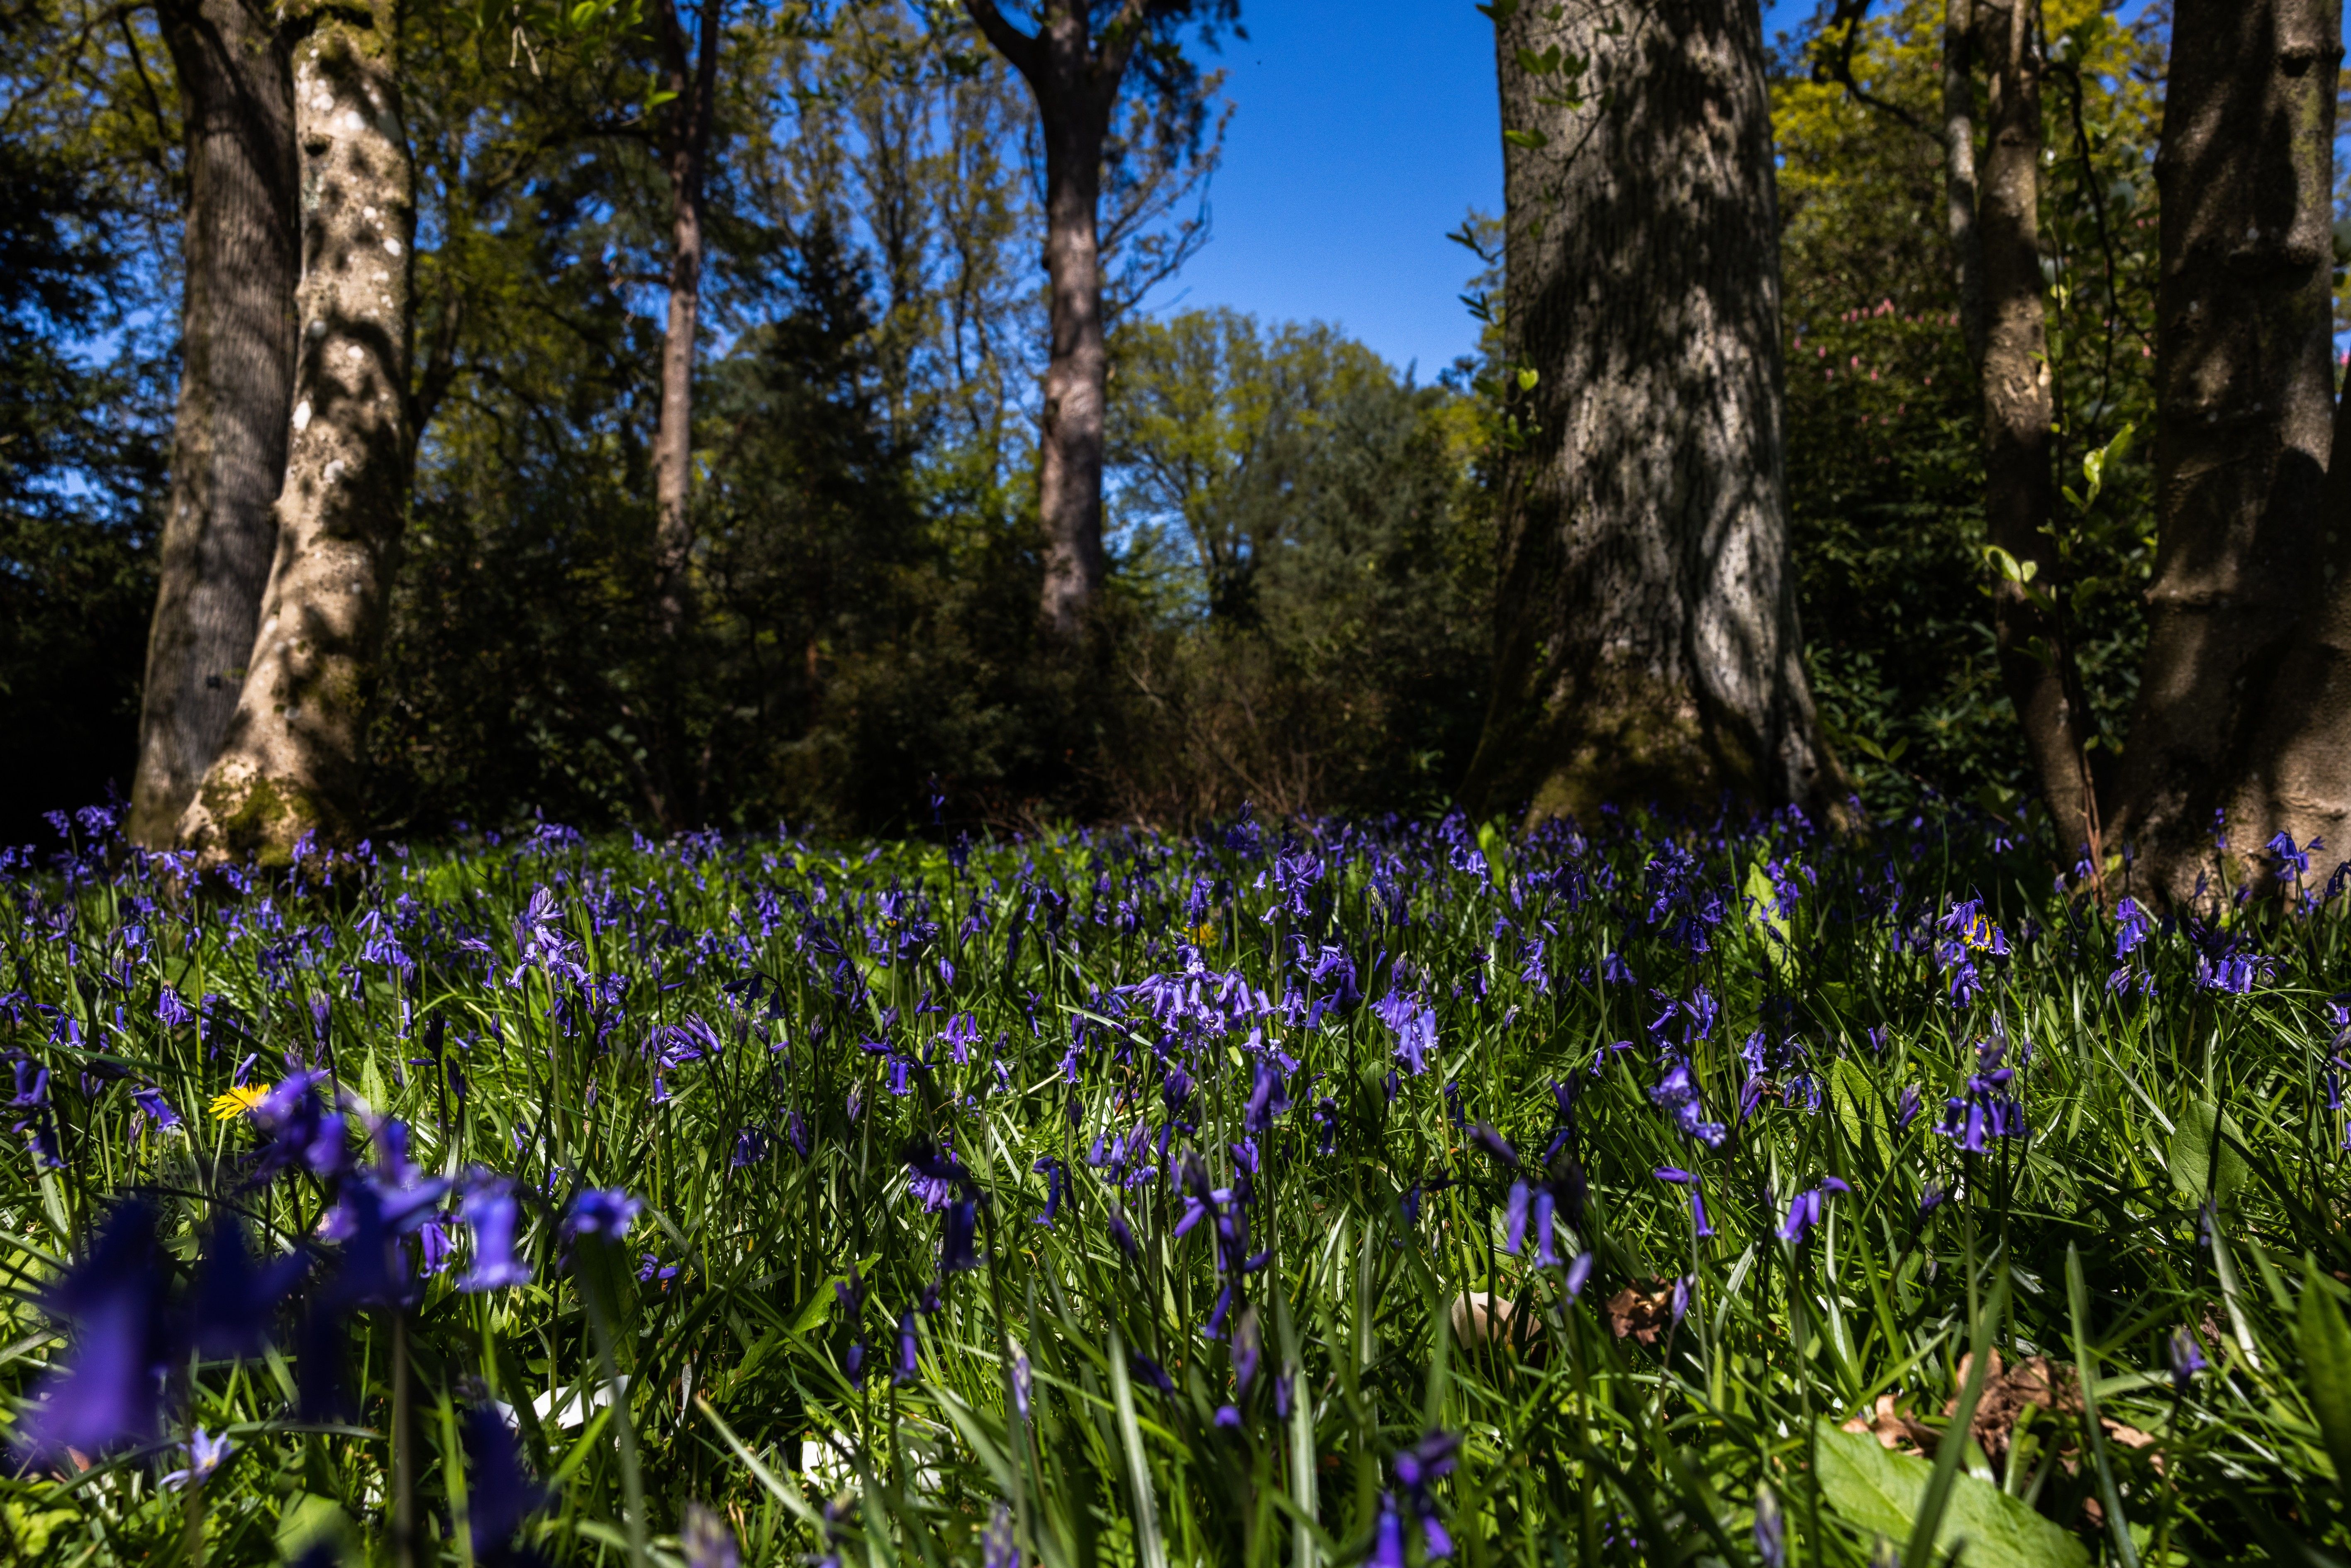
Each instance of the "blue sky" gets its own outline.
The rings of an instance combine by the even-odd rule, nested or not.
[[[1249,41],[1227,40],[1222,59],[1236,112],[1211,193],[1213,239],[1176,281],[1152,297],[1155,309],[1225,304],[1270,319],[1332,320],[1401,368],[1416,361],[1422,382],[1474,346],[1477,329],[1458,299],[1477,266],[1470,253],[1445,237],[1473,207],[1494,213],[1500,207],[1500,149],[1490,24],[1469,0],[1250,0],[1242,7]],[[1810,0],[1782,0],[1766,6],[1766,37],[1810,14]]]

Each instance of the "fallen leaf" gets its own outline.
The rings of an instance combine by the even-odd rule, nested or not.
[[[1672,1281],[1654,1279],[1624,1288],[1609,1300],[1604,1308],[1612,1333],[1619,1339],[1634,1337],[1645,1345],[1654,1345],[1661,1333],[1671,1323]]]

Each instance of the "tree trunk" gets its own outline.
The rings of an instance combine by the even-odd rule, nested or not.
[[[2098,814],[2086,765],[2087,710],[2064,632],[2050,525],[2053,503],[2052,434],[2053,404],[2038,232],[2042,148],[2040,0],[1976,0],[1977,39],[1985,58],[1991,90],[1988,143],[1976,222],[1981,261],[1981,354],[1978,363],[1983,406],[1988,539],[2016,563],[2025,580],[2004,574],[1996,590],[1995,632],[2004,685],[2022,727],[2031,764],[2064,852],[2086,845],[2098,862]]]
[[[1607,800],[1711,808],[1726,790],[1758,801],[1824,803],[1835,776],[1822,749],[1802,661],[1788,554],[1775,187],[1759,12],[1754,0],[1669,0],[1644,8],[1573,0],[1563,8],[1519,5],[1496,27],[1506,141],[1506,339],[1511,359],[1539,374],[1526,403],[1531,426],[1505,475],[1499,629],[1494,696],[1463,794],[1478,810],[1531,802],[1536,813],[1585,815]],[[1583,73],[1523,68],[1527,57],[1589,61]]]
[[[969,12],[989,42],[1024,77],[1037,103],[1045,143],[1050,338],[1040,459],[1040,506],[1044,548],[1041,621],[1055,636],[1071,641],[1081,632],[1107,575],[1102,527],[1107,368],[1098,229],[1101,166],[1112,110],[1146,8],[1131,1],[1099,39],[1091,34],[1088,0],[1041,0],[1040,33],[1032,37],[1009,26],[991,0],[966,0]]]
[[[1982,365],[1986,335],[1981,243],[1977,225],[1978,183],[1974,143],[1974,99],[1971,60],[1975,33],[1975,0],[1946,0],[1942,65],[1942,138],[1945,163],[1946,217],[1963,340],[1972,364]]]
[[[671,188],[672,224],[667,321],[660,370],[660,402],[653,455],[657,520],[658,622],[664,641],[674,643],[687,622],[691,549],[692,401],[704,250],[704,183],[710,135],[719,35],[720,0],[703,0],[697,40],[687,37],[673,0],[663,0],[656,10],[664,49],[664,87],[671,94],[664,158]]]
[[[2223,807],[2233,847],[2241,856],[2257,855],[2274,833],[2288,833],[2303,848],[2323,839],[2326,858],[2312,861],[2314,874],[2351,856],[2351,398],[2337,398],[2327,453],[2327,470],[2315,515],[2305,524],[2320,559],[2313,598],[2275,676],[2263,693],[2251,746]],[[2293,192],[2293,209],[2263,214],[2287,232],[2279,261],[2325,278],[2328,272],[2326,214],[2332,184],[2333,82],[2340,57],[2338,4],[2307,4],[2281,19],[2276,37],[2277,69],[2291,103],[2291,187],[2278,167],[2271,202],[2281,209],[2286,189]],[[2304,418],[2315,394],[2308,364],[2302,365],[2294,407]],[[2322,312],[2328,303],[2323,282],[2310,292]]]
[[[359,828],[366,709],[408,493],[413,172],[398,94],[398,14],[395,0],[329,5],[315,0],[293,57],[295,127],[301,180],[302,273],[297,298],[300,334],[287,466],[277,509],[277,545],[246,675],[226,740],[181,821],[182,839],[209,860],[255,853],[283,860],[310,833],[328,842],[350,839]]]
[[[1045,379],[1040,476],[1040,506],[1044,535],[1043,622],[1065,640],[1078,634],[1107,574],[1102,526],[1102,486],[1106,434],[1107,362],[1097,228],[1101,151],[1107,126],[1080,106],[1059,116],[1046,116],[1050,354]]]
[[[219,749],[235,710],[269,570],[276,525],[271,512],[284,473],[295,356],[294,294],[299,267],[298,209],[288,48],[266,16],[243,0],[165,0],[157,10],[179,82],[188,185],[183,230],[183,370],[178,396],[170,497],[147,658],[129,831],[135,841],[156,848],[173,842],[180,817]]]
[[[2339,0],[2181,0],[2175,14],[2158,180],[2162,212],[2157,333],[2158,542],[2144,665],[2109,837],[2132,841],[2155,887],[2185,895],[2212,865],[2214,813],[2236,803],[2252,820],[2231,823],[2243,852],[2277,812],[2307,822],[2329,816],[2327,748],[2344,743],[2341,728],[2299,729],[2291,712],[2315,693],[2269,687],[2317,603],[2325,524],[2321,506],[2333,424],[2330,271],[2335,60],[2340,57]],[[2304,681],[2327,664],[2332,631],[2304,637]],[[2275,716],[2268,756],[2256,755],[2261,712]]]

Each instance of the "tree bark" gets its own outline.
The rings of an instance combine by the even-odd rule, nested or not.
[[[990,43],[1024,77],[1038,106],[1045,146],[1050,340],[1040,457],[1040,508],[1044,541],[1040,619],[1050,632],[1067,641],[1080,634],[1106,576],[1102,507],[1107,368],[1098,224],[1102,156],[1122,78],[1148,8],[1143,0],[1131,0],[1098,37],[1091,32],[1087,0],[1040,0],[1040,29],[1033,37],[1010,26],[991,0],[967,0],[970,14]]]
[[[653,458],[657,514],[656,559],[659,627],[665,643],[674,643],[686,622],[690,589],[693,385],[704,253],[705,177],[711,133],[723,0],[702,0],[696,37],[687,37],[674,0],[660,0],[655,12],[664,56],[664,87],[670,94],[664,156],[671,188],[671,252],[668,269],[668,309],[660,371],[660,403]]]
[[[1510,359],[1538,372],[1524,411],[1532,426],[1506,467],[1495,694],[1463,794],[1477,810],[1530,802],[1537,815],[1585,814],[1612,800],[1711,809],[1726,790],[1758,801],[1824,803],[1836,778],[1823,751],[1803,666],[1788,554],[1776,200],[1760,17],[1755,0],[1666,0],[1645,5],[1573,0],[1562,7],[1520,4],[1496,26],[1506,141],[1505,335]],[[1576,80],[1521,67],[1552,49],[1589,63]]]
[[[2095,866],[2101,858],[2096,805],[2087,765],[2088,712],[2062,617],[2064,585],[2057,581],[2050,525],[2053,509],[2053,403],[2038,231],[2042,148],[2040,0],[1976,0],[1977,41],[1984,57],[1990,86],[1988,141],[1975,226],[1980,247],[1980,357],[1987,538],[2026,574],[2024,581],[2004,573],[1995,591],[1995,632],[2004,685],[2020,722],[2031,763],[2063,851],[2086,845]]]
[[[1986,341],[1982,247],[1977,226],[1978,183],[1974,141],[1973,41],[1975,35],[1975,0],[1946,0],[1942,63],[1942,141],[1945,162],[1946,224],[1952,252],[1952,267],[1963,338],[1971,363],[1981,366]]]
[[[265,13],[245,0],[162,0],[157,12],[179,83],[188,185],[183,227],[183,366],[176,413],[169,507],[162,542],[157,601],[151,626],[129,829],[133,841],[159,848],[174,841],[179,818],[218,751],[235,710],[269,570],[275,530],[273,507],[283,477],[295,358],[294,293],[299,268],[298,208],[288,47]]]
[[[2333,424],[2330,273],[2335,62],[2340,56],[2339,0],[2182,0],[2176,12],[2157,178],[2162,210],[2157,332],[2158,541],[2144,667],[2109,835],[2132,841],[2155,887],[2185,896],[2214,864],[2213,814],[2234,804],[2248,819],[2230,823],[2240,853],[2255,846],[2265,822],[2333,820],[2343,730],[2294,714],[2314,701],[2314,687],[2278,681],[2290,650],[2304,649],[2299,680],[2309,684],[2333,656],[2332,614],[2319,619],[2323,531],[2342,517],[2321,512]]]
[[[2248,756],[2223,808],[2233,847],[2240,856],[2258,856],[2274,833],[2284,832],[2304,849],[2320,840],[2327,846],[2325,861],[2312,860],[2314,874],[2351,856],[2351,398],[2337,397],[2316,513],[2307,525],[2320,560],[2313,597],[2274,678],[2266,686]],[[2335,104],[2329,89],[2340,58],[2339,3],[2301,5],[2277,27],[2278,69],[2293,85],[2293,210],[2270,219],[2289,230],[2282,261],[2327,277],[2329,257],[2306,261],[2310,246],[2325,246]],[[2295,405],[2304,416],[2315,390],[2304,385]],[[2325,309],[2324,285],[2315,297]]]
[[[302,271],[297,299],[300,335],[286,476],[277,507],[277,549],[242,691],[225,745],[180,821],[182,840],[208,860],[257,853],[272,861],[294,855],[307,834],[329,842],[350,839],[359,829],[366,711],[404,515],[409,479],[408,385],[412,322],[413,168],[399,102],[397,0],[315,1],[293,20],[308,24],[293,53],[293,96],[301,193]]]

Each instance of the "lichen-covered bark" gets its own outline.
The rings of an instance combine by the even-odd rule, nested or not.
[[[1819,803],[1832,786],[1803,669],[1788,555],[1775,192],[1759,13],[1753,0],[1573,1],[1509,9],[1496,29],[1506,142],[1506,332],[1510,354],[1539,375],[1525,402],[1533,428],[1506,473],[1496,694],[1463,793],[1475,807],[1585,815],[1606,800],[1712,806],[1726,790],[1756,801]],[[1552,51],[1589,63],[1578,82],[1523,69],[1520,57]]]
[[[188,186],[183,222],[183,361],[172,461],[172,489],[160,553],[158,595],[149,638],[129,831],[135,841],[159,847],[173,841],[180,817],[227,733],[252,644],[275,542],[274,504],[283,477],[295,353],[294,293],[299,267],[298,209],[288,48],[264,9],[245,0],[162,0],[156,9],[179,85]]]
[[[411,160],[398,96],[397,8],[392,0],[317,6],[293,56],[295,127],[301,183],[302,271],[297,297],[299,339],[287,468],[277,508],[277,543],[246,676],[225,743],[181,821],[181,839],[209,859],[252,854],[284,859],[308,832],[332,842],[357,831],[366,703],[404,514],[409,479],[407,415],[413,215]]]
[[[1975,41],[1990,84],[1986,149],[1975,228],[1980,247],[1981,324],[1973,334],[1983,407],[1987,537],[2031,576],[2024,583],[2003,575],[1995,591],[1995,629],[2003,684],[2018,717],[2037,783],[2064,850],[2096,845],[2101,835],[2086,758],[2088,712],[2062,615],[2064,588],[2048,529],[2053,509],[2053,395],[2038,229],[2043,141],[2040,89],[2042,13],[2041,0],[1974,0]]]
[[[2157,332],[2158,550],[2149,600],[2148,643],[2108,838],[2133,841],[2154,884],[2184,894],[2211,865],[2213,813],[2235,804],[2247,819],[2231,823],[2236,849],[2258,844],[2273,808],[2262,802],[2305,788],[2287,781],[2258,753],[2273,682],[2319,602],[2324,486],[2333,427],[2330,288],[2335,68],[2341,51],[2337,0],[2182,0],[2176,10],[2158,178],[2162,210]],[[2300,698],[2283,689],[2273,701],[2290,707]]]

